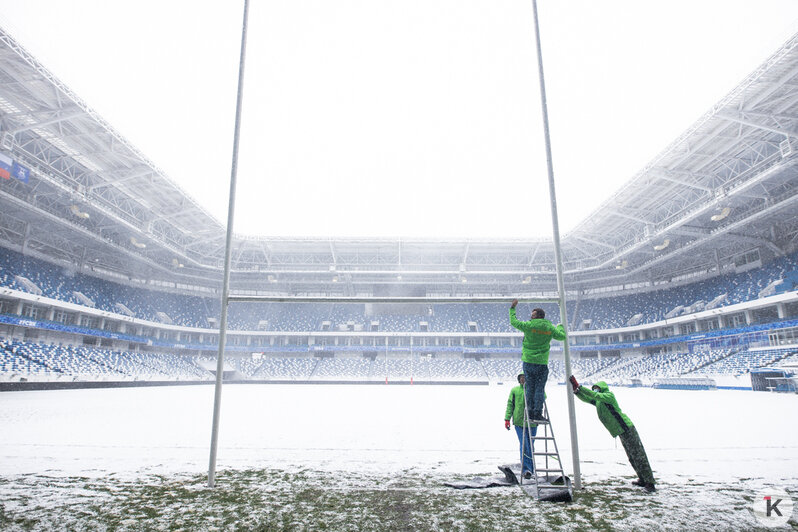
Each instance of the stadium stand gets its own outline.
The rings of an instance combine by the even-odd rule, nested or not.
[[[230,306],[229,325],[230,330],[289,332],[340,331],[459,333],[481,332],[518,333],[509,324],[506,304],[463,305],[431,303],[425,313],[402,314],[393,309],[386,311],[367,310],[364,304],[273,304],[239,303]],[[217,299],[162,291],[99,279],[0,247],[0,286],[143,320],[208,329],[220,313]],[[798,279],[798,253],[773,260],[764,267],[661,290],[593,299],[584,298],[569,305],[575,324],[590,323],[590,329],[611,329],[635,323],[646,323],[795,290]],[[307,346],[286,346],[286,351],[295,350],[301,356],[265,356],[260,359],[229,357],[229,365],[243,378],[285,380],[380,380],[455,381],[462,380],[513,381],[520,370],[520,361],[509,358],[454,358],[380,353],[377,357],[307,357]],[[92,346],[49,345],[5,339],[1,345],[0,374],[5,378],[103,380],[145,379],[162,380],[189,379],[207,380],[213,377],[194,360],[182,356],[100,349]],[[575,358],[572,370],[583,379],[621,383],[640,378],[745,374],[753,368],[766,367],[791,355],[782,349],[725,349],[701,349],[691,353]],[[552,358],[549,379],[563,382],[565,378],[562,360]],[[541,305],[554,323],[559,323],[559,311],[555,305]],[[491,347],[510,347],[515,342],[507,338],[493,338]],[[533,306],[521,304],[518,315],[525,320]],[[333,345],[334,338],[317,338],[317,346]],[[397,338],[395,345],[408,346],[407,338]],[[465,348],[474,348],[483,344],[469,344],[466,338]],[[4,313],[17,312],[6,304]]]
[[[238,379],[290,381],[387,381],[442,382],[477,381],[513,383],[522,370],[519,358],[478,358],[415,356],[379,353],[375,358],[354,356],[332,357],[316,357],[287,355],[263,356],[256,358],[231,356],[225,360],[226,370],[234,370]],[[0,380],[62,380],[96,381],[153,380],[213,380],[213,373],[202,368],[215,366],[215,358],[179,356],[167,353],[147,353],[106,350],[91,346],[76,346],[44,344],[0,338]],[[572,361],[572,371],[583,382],[594,382],[603,380],[613,384],[627,384],[634,379],[718,376],[722,375],[739,376],[755,369],[774,365],[798,363],[798,348],[790,346],[785,348],[710,349],[689,353],[675,353],[603,358],[579,358]],[[564,360],[551,358],[549,364],[549,382],[565,382]]]
[[[733,375],[738,376],[749,372],[753,369],[767,367],[777,363],[795,353],[795,348],[783,348],[779,349],[763,348],[752,348],[754,349],[745,350],[734,353],[715,362],[707,365],[695,371],[694,375]]]
[[[298,380],[303,381],[310,380],[319,361],[318,359],[307,357],[267,357],[262,359],[262,363],[257,370],[252,376],[256,379],[277,380],[282,380],[289,381]]]
[[[43,344],[0,339],[0,373],[7,379],[13,375],[31,380],[50,380],[65,379],[85,381],[107,380],[112,381],[137,380],[208,380],[213,376],[200,367],[195,359],[166,353],[142,353],[104,350],[95,347]]]
[[[677,287],[631,295],[624,295],[610,298],[588,299],[581,300],[578,306],[578,313],[573,322],[577,326],[587,320],[591,322],[591,329],[609,329],[622,327],[639,314],[643,314],[639,321],[643,323],[652,323],[663,319],[719,306],[725,306],[752,300],[757,298],[795,290],[798,277],[798,254],[793,254],[775,260],[764,267],[741,273],[724,275],[711,279]],[[772,291],[764,292],[771,285]]]
[[[200,328],[210,327],[208,319],[220,316],[219,302],[212,298],[183,295],[123,285],[86,276],[0,247],[1,286],[26,292],[39,293],[50,298],[123,314],[128,308],[133,316],[144,320]],[[729,305],[795,289],[798,278],[798,253],[772,261],[767,267],[737,274],[730,274],[683,286],[630,295],[581,300],[572,304],[574,316],[571,328],[579,330],[581,323],[590,322],[590,329],[609,329],[622,327],[632,322],[649,323],[710,308]],[[420,322],[425,321],[430,332],[469,332],[469,324],[474,324],[477,332],[513,332],[508,322],[506,305],[431,305],[429,315],[387,313],[376,316],[366,316],[364,305],[341,304],[335,305],[238,303],[229,307],[228,324],[231,330],[305,331],[368,330],[372,321],[379,322],[379,331],[420,332]],[[555,305],[542,305],[552,323],[559,323],[559,311]],[[522,304],[519,308],[519,319],[526,319],[532,306]]]
[[[517,375],[523,372],[521,362],[518,358],[504,359],[486,358],[481,361],[486,374],[490,380],[507,380],[511,382],[515,382]]]
[[[373,360],[363,357],[348,357],[336,358],[338,357],[321,359],[314,373],[314,379],[322,381],[327,380],[338,380],[361,381],[370,380],[372,371]]]

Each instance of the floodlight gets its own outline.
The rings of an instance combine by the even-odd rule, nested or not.
[[[86,212],[82,212],[78,206],[73,204],[70,208],[71,212],[76,216],[82,219],[87,219],[91,216]]]
[[[730,211],[730,207],[724,207],[719,213],[714,215],[711,217],[711,221],[716,222],[721,220],[725,218],[729,215]]]

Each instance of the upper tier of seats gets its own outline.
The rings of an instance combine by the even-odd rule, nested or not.
[[[0,247],[0,286],[41,294],[47,297],[122,314],[132,313],[137,319],[210,329],[221,313],[217,298],[182,295],[102,280],[8,250]],[[382,313],[367,315],[365,305],[347,304],[332,305],[236,303],[229,306],[228,327],[234,330],[306,331],[369,330],[405,332],[513,332],[508,320],[508,305],[496,304],[448,305],[431,304],[423,314]],[[777,259],[764,267],[740,274],[729,274],[688,285],[642,293],[595,299],[583,299],[568,302],[572,329],[578,329],[585,320],[591,320],[591,329],[617,328],[629,324],[654,322],[675,315],[752,300],[758,297],[795,289],[798,278],[798,254]],[[552,322],[559,323],[559,311],[556,305],[541,305]],[[518,313],[519,319],[528,319],[532,306],[521,304]]]
[[[591,320],[591,329],[602,329],[615,328],[637,324],[629,321],[638,316],[639,323],[652,323],[666,318],[703,310],[715,302],[714,306],[725,306],[757,299],[764,290],[763,296],[795,290],[798,279],[798,254],[792,254],[775,260],[763,267],[743,273],[722,275],[714,278],[686,285],[643,293],[596,299],[583,299],[576,305],[577,315],[572,318],[573,327],[579,328],[585,320]],[[570,303],[572,309],[576,303]]]

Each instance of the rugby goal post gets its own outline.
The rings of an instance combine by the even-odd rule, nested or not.
[[[221,298],[221,316],[219,324],[219,338],[208,479],[208,486],[213,488],[215,481],[224,356],[226,337],[228,303],[235,302],[283,302],[306,303],[310,302],[351,303],[508,303],[508,297],[438,298],[398,297],[304,297],[282,296],[230,296],[229,287],[236,190],[244,73],[246,50],[249,0],[244,1],[237,96],[225,247],[223,283]],[[546,159],[551,212],[558,296],[554,298],[519,298],[519,302],[534,303],[558,303],[561,321],[566,333],[563,348],[566,380],[572,373],[568,337],[568,329],[562,258],[548,115],[537,6],[537,0],[532,0],[534,33],[537,57]],[[576,489],[581,489],[581,476],[573,395],[566,383],[565,389],[567,396],[572,456],[574,475],[573,484]]]

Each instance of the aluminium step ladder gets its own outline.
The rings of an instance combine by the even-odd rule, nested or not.
[[[543,434],[532,435],[528,410],[525,403],[524,414],[524,436],[529,436],[522,439],[522,474],[519,479],[520,486],[527,494],[532,495],[538,500],[567,501],[573,500],[573,491],[571,480],[565,474],[560,457],[546,402],[544,399],[543,408],[543,417],[549,421],[537,425],[538,432],[542,429]],[[523,457],[531,455],[534,470],[530,479],[526,479],[523,473]],[[530,453],[525,447],[527,441],[531,441],[532,448]],[[526,402],[526,393],[524,395]]]

